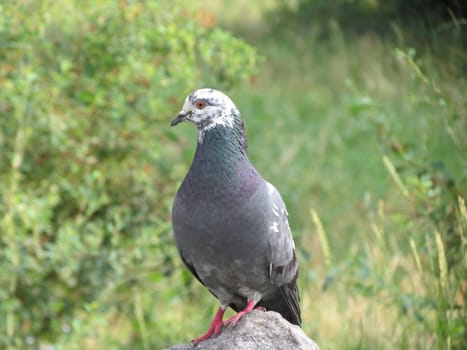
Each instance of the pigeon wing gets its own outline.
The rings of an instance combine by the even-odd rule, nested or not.
[[[301,324],[301,316],[299,303],[300,299],[297,283],[298,269],[298,263],[295,252],[295,247],[288,221],[288,214],[284,203],[279,193],[272,184],[267,183],[270,199],[272,206],[272,214],[269,227],[270,233],[268,241],[269,249],[269,276],[271,283],[280,291],[275,293],[269,298],[266,295],[263,303],[265,307],[279,312],[292,323],[299,325]]]
[[[188,261],[184,256],[182,251],[180,251],[180,256],[182,260],[185,265],[197,280],[205,286],[205,284],[201,279],[196,270],[193,264]]]

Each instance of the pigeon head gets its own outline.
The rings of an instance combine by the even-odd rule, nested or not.
[[[217,128],[228,128],[233,129],[238,123],[243,130],[243,123],[241,119],[240,114],[237,108],[230,98],[220,91],[209,88],[203,88],[194,91],[187,96],[182,109],[178,115],[172,120],[171,125],[174,126],[182,122],[187,121],[193,122],[197,126],[199,133],[199,141],[201,144],[207,131]]]

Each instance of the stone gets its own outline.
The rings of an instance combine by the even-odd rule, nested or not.
[[[198,344],[194,345],[190,343],[177,345],[171,347],[164,350],[257,350],[261,349],[274,350],[319,350],[318,345],[306,335],[300,327],[292,324],[287,321],[278,313],[271,311],[266,312],[255,310],[243,316],[235,326],[231,326],[224,328],[220,334]]]

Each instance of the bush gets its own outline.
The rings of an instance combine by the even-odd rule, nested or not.
[[[0,210],[2,217],[0,224],[0,348],[22,348],[55,341],[58,337],[74,331],[78,327],[77,312],[91,312],[101,297],[99,307],[116,310],[136,324],[140,315],[130,312],[134,286],[146,281],[155,284],[173,271],[175,253],[170,234],[170,207],[177,180],[182,178],[179,153],[172,141],[175,137],[168,129],[170,118],[180,109],[184,97],[191,89],[210,84],[227,88],[247,79],[255,72],[255,51],[248,45],[213,26],[212,17],[189,8],[187,1],[116,2],[112,1],[86,2],[68,0],[57,2],[36,1],[0,5],[0,147]],[[138,345],[142,340],[135,335],[133,342]]]
[[[292,7],[289,2],[283,2],[281,6],[273,11],[270,15],[274,22],[278,23],[278,29],[287,24],[306,30],[310,28],[327,38],[331,37],[335,27],[339,27],[345,33],[366,35],[371,32],[387,35],[393,35],[396,27],[401,27],[406,34],[410,33],[417,38],[427,39],[433,32],[444,36],[448,39],[451,34],[449,29],[456,27],[460,37],[466,30],[462,28],[467,16],[467,4],[456,0],[414,0],[406,1],[402,0],[386,1],[356,0],[351,1],[347,0],[328,1],[324,0],[300,0]]]

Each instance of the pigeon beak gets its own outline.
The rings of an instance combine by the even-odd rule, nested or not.
[[[187,120],[187,116],[191,113],[190,112],[184,113],[182,110],[171,122],[171,126],[174,126],[182,122]]]

